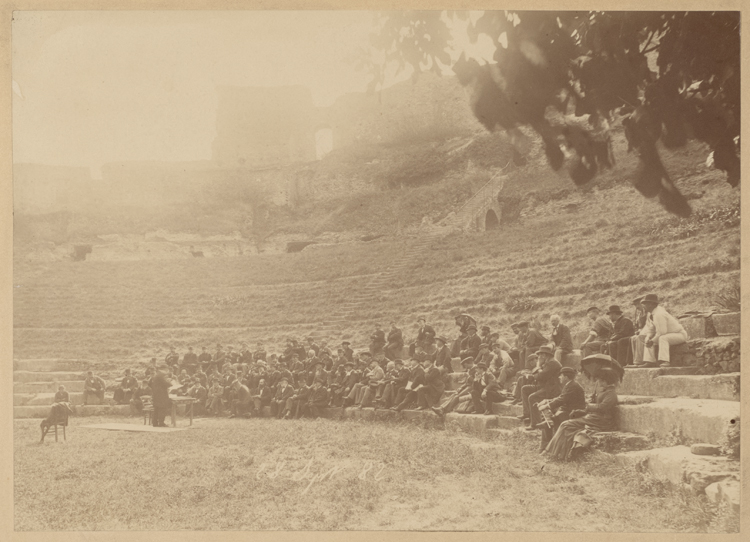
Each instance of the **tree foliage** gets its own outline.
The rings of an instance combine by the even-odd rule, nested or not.
[[[472,23],[468,12],[432,12],[386,13],[371,40],[373,48],[382,53],[386,63],[394,60],[402,67],[413,65],[415,73],[428,69],[439,71],[449,63],[461,83],[470,89],[472,108],[478,120],[489,130],[505,129],[514,141],[522,137],[519,127],[529,126],[541,136],[549,165],[556,170],[564,166],[568,149],[568,172],[577,185],[593,180],[597,172],[614,164],[609,132],[613,122],[621,118],[630,149],[638,153],[641,162],[633,177],[634,186],[646,197],[657,197],[668,210],[683,217],[691,214],[688,202],[674,185],[661,160],[656,142],[669,149],[684,145],[689,138],[705,142],[711,149],[714,166],[726,172],[729,184],[738,186],[740,175],[738,140],[740,132],[740,12],[599,12],[486,11]],[[489,36],[497,47],[493,63],[481,64],[462,55],[453,63],[449,54],[451,35],[447,22],[454,18],[468,21],[469,38],[475,41],[482,34]],[[374,86],[384,78],[382,63],[371,65]],[[586,122],[570,122],[570,116],[582,117]]]

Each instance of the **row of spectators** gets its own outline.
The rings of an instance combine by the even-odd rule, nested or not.
[[[142,407],[142,396],[151,395],[156,376],[169,383],[169,394],[194,397],[196,412],[219,416],[259,416],[266,406],[275,418],[319,417],[322,408],[371,407],[400,411],[408,408],[429,409],[443,417],[447,412],[493,414],[493,404],[508,401],[523,405],[523,418],[530,431],[542,429],[542,448],[552,446],[553,456],[566,456],[571,448],[560,448],[552,436],[568,417],[580,418],[586,427],[601,429],[611,426],[610,410],[616,405],[615,384],[622,376],[622,366],[654,366],[657,360],[669,364],[669,346],[688,339],[683,327],[659,305],[657,297],[652,294],[634,301],[634,319],[626,318],[618,306],[610,306],[605,319],[596,306],[586,311],[593,325],[582,345],[587,377],[599,381],[601,389],[587,406],[582,389],[576,382],[577,369],[565,366],[573,352],[570,330],[553,314],[551,339],[547,339],[531,322],[522,321],[511,326],[516,336],[512,345],[483,325],[479,334],[475,320],[465,313],[455,317],[459,332],[454,342],[435,334],[435,330],[420,317],[415,340],[406,347],[401,331],[393,322],[387,337],[381,327],[377,325],[368,349],[355,353],[347,340],[332,351],[324,341],[319,345],[309,336],[306,345],[290,338],[282,354],[268,354],[260,342],[252,353],[244,342],[239,352],[217,345],[214,355],[204,348],[198,356],[191,347],[181,358],[173,347],[160,366],[154,358],[139,383],[129,369],[115,390],[115,401]],[[459,365],[466,377],[458,389],[444,394],[450,376]],[[85,385],[87,393],[103,393],[103,382],[90,373]],[[634,321],[641,329],[636,333]]]

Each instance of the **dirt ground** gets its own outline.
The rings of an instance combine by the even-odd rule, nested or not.
[[[137,419],[73,418],[66,442],[39,444],[39,420],[16,420],[14,426],[15,530],[391,530],[682,532],[727,531],[733,524],[706,501],[641,474],[617,468],[609,455],[599,453],[574,464],[545,463],[538,455],[536,438],[520,433],[502,440],[487,441],[444,431],[419,429],[411,425],[328,420],[198,419],[189,429],[161,434],[99,430],[84,426],[104,422],[143,423]]]

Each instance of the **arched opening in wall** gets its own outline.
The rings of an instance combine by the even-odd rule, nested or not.
[[[333,147],[333,131],[329,128],[322,128],[316,131],[315,135],[316,155],[316,159],[319,160],[332,151]]]
[[[493,230],[499,228],[499,220],[494,210],[490,209],[487,212],[485,219],[485,230]]]

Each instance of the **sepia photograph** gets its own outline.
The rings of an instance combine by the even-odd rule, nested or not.
[[[13,10],[8,61],[12,78],[12,290],[12,347],[5,352],[11,384],[12,529],[16,534],[123,531],[367,531],[543,533],[740,533],[741,217],[741,11],[319,10],[101,10]]]

